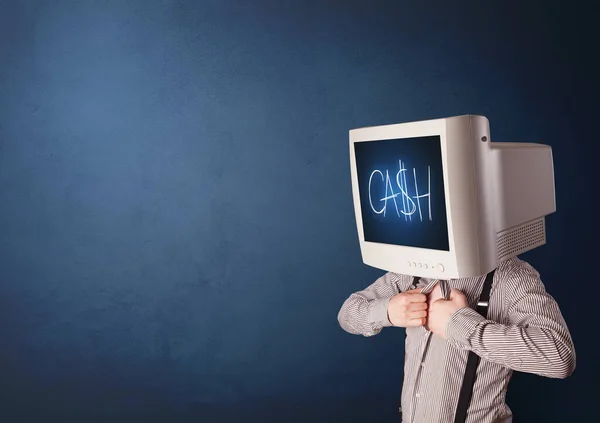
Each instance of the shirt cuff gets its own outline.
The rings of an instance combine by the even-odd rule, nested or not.
[[[480,323],[486,320],[483,316],[473,309],[467,307],[463,307],[455,312],[450,318],[446,327],[446,336],[448,340],[460,347],[468,349],[471,348],[470,338],[473,332]]]
[[[368,322],[372,325],[377,328],[388,327],[392,325],[388,317],[388,311],[389,298],[377,298],[379,299],[374,299],[369,302]]]

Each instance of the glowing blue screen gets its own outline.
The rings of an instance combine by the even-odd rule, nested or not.
[[[449,251],[449,246],[441,149],[441,140],[439,136],[424,137],[362,142],[354,143],[364,235],[365,241]]]

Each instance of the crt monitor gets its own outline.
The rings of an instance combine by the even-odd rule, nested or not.
[[[545,244],[545,216],[555,211],[554,179],[551,147],[536,143],[500,143],[491,141],[489,123],[484,116],[467,115],[455,117],[354,129],[350,131],[350,151],[352,188],[356,221],[363,263],[385,270],[424,277],[445,279],[483,275],[497,266],[500,261]]]

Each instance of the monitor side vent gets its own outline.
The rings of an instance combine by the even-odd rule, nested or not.
[[[545,222],[545,218],[541,217],[521,225],[502,231],[497,234],[497,242],[498,260],[499,262],[518,255],[542,245],[546,244]]]

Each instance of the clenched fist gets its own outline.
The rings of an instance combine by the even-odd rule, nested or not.
[[[446,338],[446,327],[453,314],[458,310],[464,307],[468,307],[468,302],[465,295],[460,290],[452,289],[448,300],[440,299],[433,299],[430,304],[427,324],[426,328],[435,334],[443,338]]]
[[[423,326],[427,320],[427,295],[420,293],[420,289],[415,289],[409,291],[403,292],[396,295],[389,300],[388,307],[388,319],[394,326],[401,327],[408,327]]]

